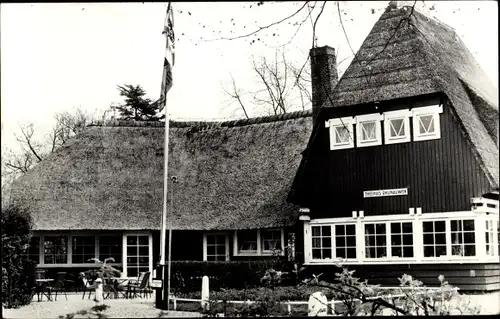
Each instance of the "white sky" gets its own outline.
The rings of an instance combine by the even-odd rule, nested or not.
[[[116,84],[141,84],[152,99],[159,97],[165,42],[162,32],[165,15],[165,3],[52,3],[39,4],[19,3],[15,4],[1,4],[1,74],[2,146],[16,146],[12,134],[21,123],[34,122],[40,135],[45,134],[53,123],[53,113],[79,106],[89,111],[100,114],[112,104],[121,101]],[[302,3],[267,3],[258,7],[255,2],[241,3],[214,2],[202,3],[174,3],[175,12],[176,62],[173,72],[174,84],[168,96],[168,111],[172,118],[206,119],[242,117],[235,105],[229,106],[221,84],[227,85],[230,71],[240,86],[252,89],[254,80],[251,70],[251,55],[272,57],[276,45],[287,42],[295,31],[286,22],[281,28],[271,28],[253,38],[262,39],[251,46],[248,38],[238,40],[205,42],[199,39],[213,39],[222,27],[221,35],[234,36],[286,16],[298,9]],[[494,85],[498,88],[498,6],[496,1],[419,1],[417,6],[454,28],[485,71]],[[356,52],[389,1],[362,2],[341,2],[340,6],[345,12],[343,20],[352,48]],[[338,49],[338,61],[352,55],[340,25],[335,3],[329,1],[318,25],[318,46],[329,45]],[[311,45],[311,22],[307,22],[288,47],[289,59],[300,65],[304,63]],[[341,73],[349,65],[350,59],[339,66]],[[257,111],[250,116],[260,116]],[[433,5],[436,10],[428,11]]]

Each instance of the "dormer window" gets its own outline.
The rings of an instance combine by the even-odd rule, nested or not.
[[[409,142],[411,139],[410,132],[410,128],[409,117],[413,114],[408,110],[397,110],[399,111],[384,112],[384,126],[385,144],[389,144]]]
[[[326,124],[330,131],[330,149],[333,150],[350,148],[354,147],[353,119],[352,117],[347,117],[343,118],[330,119]]]
[[[357,146],[360,147],[382,145],[381,126],[382,115],[377,113],[378,114],[371,114],[356,116],[357,132]]]
[[[420,107],[412,110],[413,117],[413,121],[414,141],[419,141],[435,139],[440,139],[440,123],[439,114],[442,113],[442,106],[438,105],[434,106]]]

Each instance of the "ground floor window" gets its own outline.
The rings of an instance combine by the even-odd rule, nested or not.
[[[68,236],[44,236],[44,241],[43,245],[44,251],[44,260],[43,258],[45,264],[64,264],[68,262]]]
[[[469,219],[467,220],[450,220],[451,228],[451,251],[453,256],[476,256],[475,244],[474,219]]]
[[[99,260],[103,261],[107,258],[113,258],[115,261],[115,263],[122,263],[122,236],[104,235],[106,236],[99,236],[98,241],[99,239]]]
[[[327,226],[314,226],[311,228],[312,232],[312,259],[332,259],[332,249],[331,230],[331,226],[329,225]]]
[[[420,215],[409,215],[365,216],[361,218],[339,218],[311,220],[305,224],[305,236],[310,238],[304,242],[307,262],[327,262],[332,259],[342,259],[349,262],[374,261],[414,262],[427,260],[434,262],[449,260],[477,261],[479,257],[483,258],[494,257],[498,256],[498,248],[499,226],[498,215],[489,216],[476,211],[468,212],[432,213]]]
[[[355,225],[351,224],[344,224],[340,225],[335,225],[334,229],[335,235],[335,250],[336,258],[340,258],[347,259],[356,258],[356,230]]]
[[[128,277],[138,276],[140,272],[145,272],[149,271],[150,260],[149,251],[149,235],[126,235],[127,255],[127,264],[126,268]]]
[[[95,267],[95,259],[102,261],[111,257],[115,260],[108,263],[116,267],[122,267],[126,276],[136,276],[139,272],[148,271],[152,271],[152,237],[150,233],[137,234],[109,233],[93,235],[88,233],[80,232],[74,234],[58,235],[38,233],[37,235],[32,237],[31,243],[24,255],[37,263],[42,267],[64,267],[68,265],[72,265],[86,267]]]
[[[96,257],[96,242],[95,236],[72,236],[72,263],[83,263],[92,262],[91,259]]]
[[[275,255],[284,255],[284,228],[269,228],[267,229],[238,230],[234,232],[233,247],[233,253],[237,256],[244,256]]]
[[[413,222],[390,222],[391,232],[391,256],[394,257],[409,258],[414,257],[413,240]]]
[[[366,258],[382,258],[387,257],[387,242],[386,223],[379,223],[375,224],[365,224],[365,248]]]
[[[445,221],[423,221],[423,237],[424,257],[438,257],[447,255],[446,232],[446,226]]]
[[[224,261],[229,260],[229,239],[227,234],[221,233],[214,233],[210,234],[204,234],[204,261]]]

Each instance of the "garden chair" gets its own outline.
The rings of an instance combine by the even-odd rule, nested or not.
[[[55,292],[55,299],[57,302],[57,298],[58,292],[64,292],[64,293],[66,300],[68,300],[67,296],[66,285],[66,279],[65,281],[66,276],[66,272],[58,272],[54,281],[53,285],[49,286],[48,287],[51,292]]]
[[[85,273],[81,272],[80,275],[83,285],[82,286],[83,296],[82,294],[82,298],[83,300],[87,291],[88,293],[88,299],[90,299],[92,291],[94,291],[94,287],[93,286],[90,282]]]
[[[139,275],[137,283],[130,282],[127,287],[127,294],[129,298],[133,298],[137,296],[141,297],[142,299],[141,293],[145,293],[148,287],[150,272],[140,272]]]

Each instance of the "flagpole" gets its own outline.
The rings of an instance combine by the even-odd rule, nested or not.
[[[171,255],[170,257],[171,247],[171,223],[169,223],[167,228],[167,207],[168,185],[168,165],[169,149],[168,145],[169,139],[169,116],[167,108],[167,91],[169,90],[164,87],[163,82],[167,79],[163,78],[162,85],[163,100],[162,100],[165,118],[164,152],[164,184],[162,217],[161,234],[161,246],[160,261],[162,276],[161,275],[162,281],[162,303],[166,301],[166,309],[169,310],[170,288],[170,263]],[[165,278],[165,263],[166,241],[166,229],[169,228],[169,239],[168,246],[169,244],[168,269],[167,278]],[[165,26],[168,26],[168,21],[171,8],[171,4],[169,1],[165,19]],[[169,45],[169,33],[164,28],[165,38],[166,36],[167,50]],[[165,279],[167,279],[168,289],[165,297],[165,288],[164,290]],[[161,309],[165,309],[164,304],[163,304]]]

